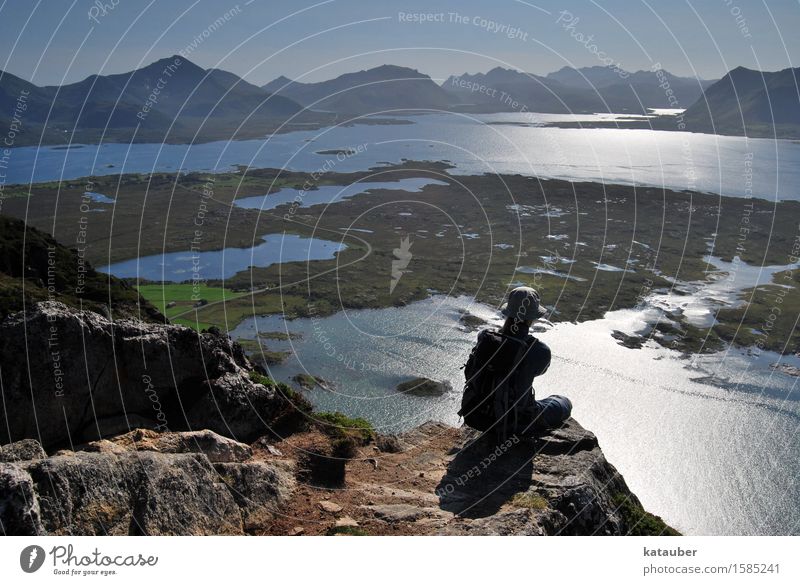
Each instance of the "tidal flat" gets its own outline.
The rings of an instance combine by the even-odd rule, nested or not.
[[[199,304],[186,288],[197,284],[138,282],[141,294],[167,308],[170,318],[186,324],[232,329],[246,317],[279,313],[294,317],[332,314],[341,310],[402,306],[435,294],[469,295],[482,302],[497,306],[510,285],[529,284],[539,289],[552,321],[578,322],[601,318],[610,310],[641,308],[658,295],[678,299],[636,335],[685,352],[712,352],[730,343],[789,353],[800,351],[794,320],[800,306],[797,278],[800,202],[737,198],[668,189],[566,181],[505,174],[453,175],[447,162],[405,161],[351,173],[310,173],[271,169],[246,169],[224,174],[185,173],[107,176],[32,185],[4,201],[4,211],[54,235],[64,245],[85,249],[85,257],[97,265],[196,248],[204,251],[251,247],[265,234],[286,233],[343,243],[347,247],[330,260],[282,262],[261,268],[257,263],[225,280],[203,280],[202,286],[228,290]],[[398,182],[410,178],[435,179],[413,193],[397,188],[374,189],[326,203],[303,206],[303,195],[321,186]],[[731,282],[723,298],[708,297],[711,319],[698,325],[678,301],[723,278]],[[267,211],[237,207],[236,200],[272,194],[287,188],[298,190],[296,199]],[[739,267],[752,268],[783,267],[768,281],[744,288],[736,278]],[[86,191],[103,194],[115,202],[85,200]],[[721,269],[712,258],[729,264]]]

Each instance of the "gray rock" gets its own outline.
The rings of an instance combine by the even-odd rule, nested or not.
[[[463,325],[472,330],[476,330],[486,325],[487,321],[480,317],[472,314],[464,310],[459,320]]]
[[[21,466],[32,480],[41,516],[42,530],[40,534],[64,535],[73,534],[129,534],[132,518],[132,498],[143,481],[138,462],[130,455],[123,458],[113,454],[76,453],[72,456],[55,456]]]
[[[25,439],[6,445],[0,445],[0,462],[13,463],[13,462],[35,460],[45,458],[46,454],[38,441],[31,439]]]
[[[330,513],[338,513],[342,511],[342,506],[334,502],[324,500],[319,502],[318,503],[319,507],[324,511]]]
[[[506,512],[502,512],[483,518],[460,518],[442,527],[435,532],[438,535],[505,536],[542,536],[559,533],[557,527],[563,525],[566,520],[563,515],[554,510],[537,511],[527,510],[514,510]]]
[[[200,334],[186,327],[127,321],[112,322],[97,313],[70,309],[58,302],[40,302],[29,311],[10,315],[0,325],[0,358],[5,401],[0,406],[0,417],[9,423],[0,427],[0,445],[29,437],[40,439],[45,448],[98,439],[129,430],[131,426],[153,426],[163,430],[209,429],[231,438],[248,441],[266,433],[284,401],[273,389],[253,383],[249,377],[250,364],[239,346],[220,333],[209,332]]]
[[[251,382],[247,375],[238,372],[223,375],[212,381],[202,382],[200,397],[186,412],[186,420],[191,428],[205,428],[241,441],[251,441],[269,432],[271,428],[270,423],[275,420],[284,402],[272,388]]]
[[[3,535],[34,535],[43,533],[39,505],[32,479],[30,475],[16,465],[7,463],[0,463],[0,530]]]
[[[267,451],[272,455],[278,457],[282,457],[283,453],[277,448],[270,444],[267,444],[266,447]]]
[[[388,435],[378,434],[375,441],[377,447],[381,452],[388,453],[399,453],[404,450],[404,446],[397,435]]]
[[[774,363],[770,365],[770,367],[787,375],[796,377],[800,377],[800,368],[786,363]]]
[[[336,520],[334,526],[338,528],[355,528],[359,526],[359,523],[354,519],[349,516],[346,516]]]
[[[424,517],[448,517],[453,515],[437,508],[427,507],[421,507],[413,504],[399,503],[397,504],[384,504],[363,506],[363,508],[372,512],[376,518],[392,523],[407,522],[412,522]]]
[[[154,453],[138,454],[145,478],[136,494],[133,506],[133,534],[156,535],[210,535],[243,534],[243,527],[241,513],[227,485],[223,483],[206,457],[196,454],[167,455]]]
[[[93,442],[85,446],[83,450],[96,452],[145,451],[153,451],[163,453],[201,453],[207,456],[212,463],[222,463],[243,462],[252,457],[252,449],[247,445],[222,436],[209,430],[182,432],[160,433],[153,431],[139,429],[110,439]]]
[[[295,485],[294,477],[290,468],[261,462],[252,462],[243,464],[223,463],[215,465],[216,470],[229,489],[241,511],[244,530],[251,533],[266,529],[292,495]]]
[[[594,435],[584,429],[571,418],[564,425],[535,439],[510,438],[507,442],[498,442],[489,434],[483,435],[464,426],[460,431],[461,439],[445,459],[447,471],[436,487],[440,508],[453,513],[455,520],[438,529],[438,534],[501,534],[622,535],[638,528],[631,524],[643,521],[653,530],[662,530],[664,534],[675,533],[658,518],[647,513],[618,472],[605,458]],[[433,441],[442,430],[430,424],[410,432],[408,439],[421,449],[425,448],[425,435]]]
[[[151,451],[128,451],[124,444],[104,441],[116,449],[96,452],[81,451],[17,464],[0,464],[0,523],[7,534],[48,535],[176,535],[241,534],[266,527],[274,515],[291,495],[295,485],[290,470],[264,463],[219,463],[214,467],[206,455],[199,453],[162,453]]]

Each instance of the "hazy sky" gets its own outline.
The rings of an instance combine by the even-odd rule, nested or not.
[[[386,63],[410,66],[441,80],[454,73],[485,71],[499,65],[543,74],[566,66],[589,66],[613,62],[628,70],[647,69],[657,62],[674,73],[714,78],[739,65],[773,71],[800,63],[800,3],[796,0],[689,0],[628,0],[574,1],[471,0],[427,1],[338,0],[320,1],[292,0],[0,0],[0,68],[41,85],[76,81],[94,73],[124,72],[189,48],[187,58],[204,67],[216,67],[234,72],[259,85],[280,75],[314,81]]]

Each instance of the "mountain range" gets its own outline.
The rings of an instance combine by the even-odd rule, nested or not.
[[[737,67],[707,89],[703,97],[686,110],[684,115],[685,121],[690,128],[697,131],[754,136],[795,138],[800,137],[800,68],[789,68],[775,72],[765,72]]]
[[[17,134],[15,146],[23,144],[108,141],[173,142],[259,137],[272,132],[327,125],[344,116],[360,116],[409,110],[484,112],[594,113],[603,112],[642,114],[653,108],[685,108],[686,130],[760,136],[800,137],[800,105],[798,101],[798,68],[769,73],[738,67],[717,81],[677,76],[665,71],[624,71],[611,67],[564,68],[543,76],[497,67],[485,73],[452,75],[441,84],[415,69],[390,65],[344,74],[330,80],[307,83],[281,76],[259,88],[232,73],[218,69],[205,69],[180,56],[172,56],[128,73],[90,76],[80,82],[57,86],[38,86],[0,70],[0,126],[11,127],[16,112],[25,131]],[[673,130],[676,125],[654,122],[654,127]]]
[[[648,114],[651,109],[684,109],[685,130],[766,137],[800,137],[799,69],[788,69],[773,73],[756,71],[738,67],[718,81],[678,76],[662,70],[629,72],[610,67],[563,68],[544,76],[498,67],[484,73],[451,76],[439,85],[428,76],[410,68],[385,65],[368,70],[346,74],[327,81],[306,84],[282,76],[263,86],[266,91],[288,97],[308,108],[349,115],[375,113],[401,109],[452,110],[473,112],[610,113]],[[654,120],[650,123],[655,129],[672,130],[680,127],[674,121]]]
[[[0,72],[0,111],[7,115],[20,109],[21,95],[25,106],[20,117],[29,137],[44,132],[45,138],[57,137],[61,141],[73,134],[73,140],[96,136],[112,141],[138,139],[163,141],[168,133],[170,137],[189,138],[195,133],[223,127],[228,135],[241,124],[269,127],[277,120],[284,120],[303,111],[302,106],[284,96],[275,96],[229,72],[216,69],[205,70],[186,59],[176,55],[127,73],[107,75],[92,75],[81,81],[65,85],[40,87],[6,72]]]
[[[403,109],[448,109],[452,102],[452,97],[428,76],[413,69],[391,65],[383,65],[367,70],[345,74],[330,80],[313,83],[303,83],[290,80],[282,76],[263,86],[264,90],[290,98],[311,109],[350,114],[376,113],[381,111]]]
[[[564,68],[545,77],[498,67],[486,73],[452,76],[439,85],[428,76],[414,69],[385,65],[368,70],[345,74],[330,80],[313,83],[302,83],[282,76],[262,86],[263,90],[290,98],[309,108],[347,114],[362,114],[397,109],[459,110],[489,112],[531,111],[549,113],[576,113],[617,112],[646,113],[648,108],[672,107],[655,73],[643,71],[634,73],[620,72],[610,67]],[[712,81],[678,77],[665,72],[665,77],[685,108],[697,100]]]
[[[645,114],[651,108],[664,108],[687,107],[701,96],[704,89],[714,82],[675,76],[667,72],[662,73],[679,102],[671,102],[655,72],[641,71],[632,73],[608,67],[595,66],[578,69],[567,67],[545,76],[541,76],[498,67],[484,74],[452,76],[444,82],[443,88],[459,99],[462,105],[481,111],[517,111],[524,105],[526,111],[549,113],[592,113],[607,112]],[[488,87],[495,91],[481,91],[480,87]]]

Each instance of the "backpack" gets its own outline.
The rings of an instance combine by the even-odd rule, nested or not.
[[[529,342],[515,338],[488,329],[481,332],[464,367],[466,381],[460,409],[458,414],[464,418],[465,424],[479,431],[486,431],[508,414],[500,406],[503,402],[497,394],[508,389],[508,385],[513,383],[519,352],[528,349]]]

